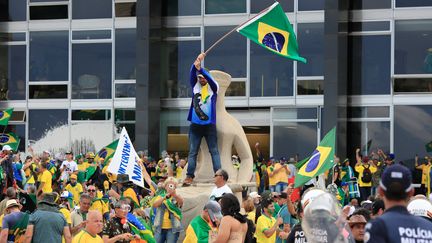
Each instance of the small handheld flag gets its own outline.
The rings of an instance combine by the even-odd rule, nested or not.
[[[245,23],[236,29],[239,33],[265,48],[281,56],[305,63],[306,63],[306,59],[298,55],[298,46],[295,34],[285,13],[279,3],[275,2],[274,4]]]
[[[13,108],[9,108],[11,109],[7,109],[3,111],[0,111],[0,125],[7,126],[8,124],[8,122],[11,116],[12,116]]]
[[[335,142],[336,128],[332,128],[325,136],[312,154],[304,164],[300,168],[295,179],[295,188],[300,187],[313,178],[319,175],[332,168],[334,164]]]
[[[14,133],[12,132],[8,133],[6,133],[0,134],[0,144],[1,146],[8,145],[13,149],[11,150],[17,151],[20,141],[19,137]]]

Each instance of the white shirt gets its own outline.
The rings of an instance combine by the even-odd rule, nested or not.
[[[232,191],[228,185],[226,184],[223,186],[218,188],[216,187],[213,189],[210,195],[210,199],[221,197],[225,193],[232,193]]]
[[[74,161],[70,161],[64,160],[66,161],[63,161],[60,167],[60,170],[64,168],[64,169],[61,175],[61,180],[65,181],[69,180],[69,173],[67,172],[73,172],[78,170],[77,165],[78,164]]]

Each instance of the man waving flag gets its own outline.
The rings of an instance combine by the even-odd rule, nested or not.
[[[327,133],[318,146],[312,154],[307,160],[300,168],[295,179],[295,188],[299,187],[303,185],[311,179],[319,175],[332,168],[334,164],[335,141],[336,129],[335,127]]]

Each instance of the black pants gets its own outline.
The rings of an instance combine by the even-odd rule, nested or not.
[[[360,193],[360,200],[359,204],[360,203],[363,201],[367,200],[367,199],[371,194],[371,187],[359,187]]]

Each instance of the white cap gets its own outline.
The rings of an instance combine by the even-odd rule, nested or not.
[[[252,191],[249,195],[249,197],[253,199],[257,198],[261,198],[261,197],[255,190],[253,193]]]
[[[4,145],[2,149],[2,151],[10,151],[13,149],[8,145]]]
[[[407,209],[412,215],[426,217],[431,219],[431,217],[427,214],[429,213],[427,212],[432,213],[432,205],[428,200],[424,199],[414,199],[408,204]]]

